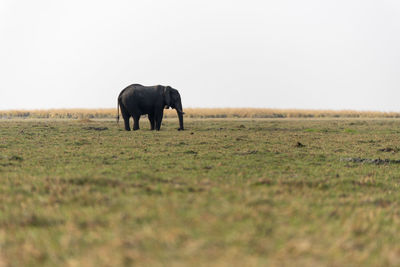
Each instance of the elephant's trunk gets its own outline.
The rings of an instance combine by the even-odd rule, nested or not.
[[[184,130],[183,121],[183,114],[179,112],[177,112],[178,114],[180,128],[177,130]]]
[[[179,126],[180,126],[178,130],[184,130],[183,120],[183,116],[184,112],[182,110],[182,105],[183,104],[179,103],[178,104],[176,107],[177,113],[179,120]]]

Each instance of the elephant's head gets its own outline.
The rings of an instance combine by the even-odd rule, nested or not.
[[[183,111],[180,94],[179,94],[178,90],[175,89],[167,85],[164,89],[164,97],[165,107],[167,108],[172,107],[170,108],[176,109],[178,115],[180,127],[179,130],[184,130],[183,123],[183,115],[185,114]]]

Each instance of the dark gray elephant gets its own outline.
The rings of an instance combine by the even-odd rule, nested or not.
[[[182,107],[181,99],[179,91],[169,86],[155,85],[157,86],[145,86],[138,84],[132,84],[121,91],[118,97],[118,112],[117,121],[119,121],[119,109],[121,109],[121,113],[125,124],[125,130],[130,131],[129,120],[132,116],[134,121],[133,130],[139,130],[139,120],[141,115],[147,114],[150,122],[151,130],[160,130],[164,109],[173,108],[177,111],[180,126],[178,130],[184,130],[183,121],[183,117],[184,113]]]

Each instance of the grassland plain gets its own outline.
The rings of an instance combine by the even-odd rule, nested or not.
[[[253,108],[185,108],[186,118],[400,118],[400,112],[359,111],[349,110],[312,110],[290,109]],[[86,118],[93,119],[107,119],[115,118],[116,114],[116,109],[51,109],[49,110],[6,110],[0,111],[0,119],[4,118],[8,119],[13,118],[43,118],[82,119]],[[176,111],[172,109],[164,110],[164,118],[172,118],[176,117]]]
[[[400,166],[396,160],[400,159],[400,120],[390,119],[189,119],[185,121],[186,131],[177,132],[177,119],[166,119],[160,133],[148,130],[148,122],[143,119],[140,132],[126,132],[113,121],[67,120],[39,120],[0,120],[0,266],[122,266],[127,265],[156,266],[288,266],[383,266],[400,264],[400,211],[399,196]]]

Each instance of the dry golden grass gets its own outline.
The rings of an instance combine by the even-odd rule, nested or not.
[[[349,110],[342,110],[338,111],[330,110],[313,110],[291,109],[279,109],[257,108],[186,108],[185,111],[186,115],[185,116],[189,118],[400,118],[400,112],[359,111]],[[10,110],[0,111],[0,118],[51,118],[74,119],[90,119],[94,118],[98,119],[109,118],[107,119],[116,118],[117,112],[116,108],[112,109],[60,109],[38,110]],[[165,111],[165,117],[176,117],[176,111],[171,109]]]
[[[356,118],[360,117],[369,118],[396,118],[400,117],[400,113],[390,112],[362,111],[344,110],[340,111],[326,110],[312,110],[290,109],[279,109],[257,108],[187,108],[185,111],[187,116],[195,118],[325,118],[323,117]],[[174,111],[170,111],[166,114],[174,114]]]
[[[67,118],[76,119],[104,118],[111,118],[116,116],[116,109],[49,109],[47,110],[12,110],[0,111],[0,117],[3,118],[58,118],[69,119]]]

